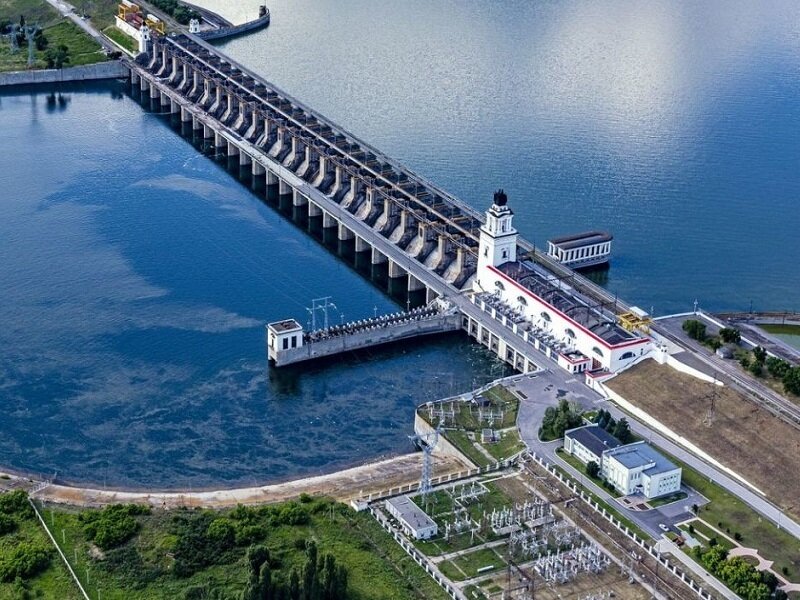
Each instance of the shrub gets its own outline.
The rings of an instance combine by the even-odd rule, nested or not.
[[[15,515],[24,519],[31,518],[34,516],[34,512],[28,500],[27,492],[21,490],[17,490],[0,495],[0,513],[8,516]]]
[[[706,336],[706,324],[694,319],[689,319],[683,323],[682,327],[689,337],[698,341],[703,341]]]
[[[10,533],[16,530],[17,524],[15,520],[9,516],[4,514],[0,514],[0,536]]]
[[[0,558],[0,581],[9,582],[13,581],[17,578],[25,579],[29,579],[43,570],[48,566],[51,554],[51,550],[45,547],[23,542],[19,544],[12,550]]]
[[[148,507],[137,505],[124,505],[119,504],[109,506],[101,511],[94,511],[82,513],[79,518],[84,524],[84,531],[88,539],[93,541],[100,549],[107,550],[119,546],[135,535],[139,528],[139,524],[134,517],[135,515],[148,514],[150,511]]]

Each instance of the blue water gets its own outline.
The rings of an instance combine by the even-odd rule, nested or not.
[[[407,0],[399,3],[368,0],[268,0],[273,20],[267,30],[221,44],[226,52],[392,156],[483,211],[495,187],[507,190],[520,232],[540,245],[555,235],[597,228],[609,229],[615,236],[613,263],[604,285],[629,301],[660,314],[690,310],[695,299],[708,310],[754,310],[800,309],[800,4],[795,0],[755,3],[748,0],[647,2],[605,0],[593,2],[510,0]],[[236,21],[254,17],[260,0],[199,0]]]
[[[304,321],[310,299],[330,295],[349,320],[396,308],[392,301],[192,148],[165,124],[112,86],[72,89],[62,107],[43,93],[0,95],[0,350],[1,464],[93,482],[179,487],[259,482],[324,471],[406,448],[414,404],[483,381],[495,364],[479,348],[456,340],[382,352],[278,376],[265,370],[263,323],[290,315]],[[695,298],[712,310],[800,310],[800,208],[800,3],[786,0],[760,5],[748,2],[570,2],[415,0],[388,3],[363,0],[270,0],[273,21],[267,30],[223,44],[224,50],[360,136],[481,209],[500,185],[509,193],[521,233],[541,245],[551,235],[603,227],[615,233],[614,261],[603,279],[609,290],[658,314],[690,309]],[[256,15],[258,0],[201,0],[237,21]]]
[[[245,188],[219,165],[201,155],[160,117],[145,111],[117,85],[63,87],[64,94],[14,92],[0,96],[0,126],[5,134],[0,160],[0,349],[0,465],[99,485],[172,487],[248,484],[328,471],[408,449],[415,404],[467,389],[503,372],[486,352],[459,337],[359,355],[287,372],[267,371],[263,323],[291,316],[305,323],[311,299],[331,294],[339,309],[330,318],[356,319],[399,309],[387,296]]]

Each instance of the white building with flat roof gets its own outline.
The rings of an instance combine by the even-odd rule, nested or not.
[[[513,213],[508,206],[506,194],[500,189],[494,196],[494,202],[486,214],[486,222],[481,228],[477,273],[473,285],[476,294],[490,294],[522,316],[527,321],[530,332],[553,348],[550,354],[561,367],[572,373],[599,371],[616,372],[644,356],[652,347],[651,339],[637,331],[630,331],[621,325],[617,316],[609,306],[602,306],[584,296],[569,285],[569,280],[557,277],[533,261],[517,255],[518,235],[512,224]]]
[[[680,491],[682,470],[644,442],[641,441],[606,450],[602,455],[601,474],[621,493],[627,495],[639,493],[648,498],[655,498]]]
[[[396,497],[385,500],[385,505],[388,512],[398,521],[405,532],[416,539],[429,539],[437,535],[438,531],[438,526],[420,507],[416,505],[410,497],[406,495]]]
[[[567,430],[564,436],[564,450],[585,464],[594,461],[600,467],[602,463],[602,456],[605,451],[621,446],[619,440],[598,425],[589,425]]]

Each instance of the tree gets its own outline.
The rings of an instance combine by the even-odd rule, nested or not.
[[[767,352],[764,348],[760,346],[756,346],[753,350],[753,355],[756,363],[763,367],[767,358]]]
[[[539,433],[541,438],[546,441],[563,438],[565,430],[580,426],[583,422],[580,410],[573,406],[565,398],[561,398],[557,407],[548,407],[545,412]]]
[[[683,329],[690,338],[700,341],[704,340],[706,336],[706,324],[694,319],[689,319],[684,322],[682,326]]]
[[[10,533],[16,530],[17,526],[16,522],[14,519],[7,515],[0,513],[0,536]]]
[[[592,478],[597,478],[600,472],[600,467],[596,461],[591,461],[586,464],[585,470],[587,475]]]
[[[47,64],[47,68],[53,69],[61,69],[66,63],[70,62],[69,51],[68,47],[64,44],[60,44],[55,48],[48,48],[45,54],[45,59]]]
[[[766,359],[766,364],[768,372],[774,377],[781,379],[791,367],[790,363],[780,358],[771,356]]]
[[[763,377],[762,369],[762,365],[758,362],[754,360],[748,367],[749,372],[753,375],[757,377]]]
[[[726,343],[739,344],[741,340],[741,334],[739,330],[734,328],[729,328],[728,327],[720,329],[719,334],[720,338]]]
[[[784,389],[788,392],[796,395],[800,395],[800,366],[790,368],[786,371],[782,379]]]
[[[623,417],[617,422],[612,434],[615,437],[624,444],[630,443],[633,438],[628,421]]]

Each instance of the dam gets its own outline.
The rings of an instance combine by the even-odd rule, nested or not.
[[[398,163],[191,34],[181,33],[152,37],[135,60],[127,60],[132,88],[149,97],[152,109],[176,115],[209,154],[238,166],[240,177],[249,178],[254,189],[277,193],[279,205],[321,221],[323,232],[335,236],[341,246],[386,268],[392,287],[403,286],[416,305],[429,304],[439,297],[449,300],[461,316],[461,328],[518,371],[537,371],[548,357],[571,372],[607,374],[643,355],[650,339],[619,325],[617,316],[630,308],[601,288],[537,250],[513,230],[507,196],[499,189],[486,216]],[[515,297],[514,285],[524,292]]]

